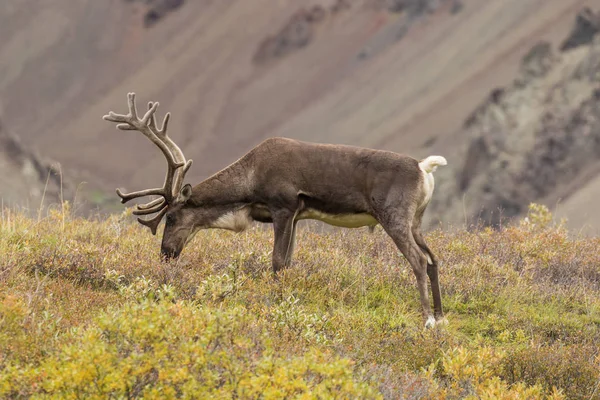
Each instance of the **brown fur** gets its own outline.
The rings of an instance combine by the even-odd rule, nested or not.
[[[426,279],[428,275],[432,285],[436,321],[443,317],[436,258],[425,243],[420,231],[420,224],[424,209],[417,211],[419,203],[424,198],[422,173],[417,159],[391,152],[341,145],[315,144],[284,138],[271,138],[261,143],[236,162],[192,188],[190,197],[186,202],[168,211],[162,245],[162,254],[178,257],[191,233],[200,228],[209,228],[225,214],[247,209],[251,220],[273,224],[275,237],[272,259],[274,273],[290,264],[294,244],[293,240],[297,220],[302,219],[302,213],[309,209],[330,215],[368,214],[384,228],[410,263],[416,276],[425,318],[431,316]],[[427,265],[427,255],[433,263]]]

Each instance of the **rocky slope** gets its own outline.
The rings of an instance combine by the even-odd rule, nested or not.
[[[464,121],[493,87],[506,87],[514,79],[519,62],[534,44],[548,41],[555,57],[570,59],[582,54],[581,38],[565,42],[575,14],[584,6],[600,7],[600,0],[314,0],[308,2],[260,0],[187,1],[177,0],[51,1],[21,0],[0,3],[0,89],[6,125],[29,147],[60,162],[67,174],[102,189],[112,200],[116,186],[129,190],[158,185],[164,174],[164,162],[158,151],[137,134],[117,131],[100,117],[110,110],[125,111],[127,91],[137,91],[140,103],[153,99],[161,102],[159,113],[173,112],[170,132],[194,163],[187,180],[195,183],[231,162],[267,136],[285,136],[311,141],[345,143],[388,149],[422,157],[439,152],[447,156],[451,165],[441,171],[431,220],[464,220],[461,187],[466,189],[469,215],[482,207],[492,210],[500,204],[514,212],[531,197],[543,196],[549,200],[564,193],[563,184],[525,189],[517,201],[499,201],[470,195],[485,186],[481,176],[472,176],[465,164],[482,162],[464,143],[477,142],[479,121],[463,128]],[[487,151],[503,154],[514,145],[497,138],[484,140]],[[493,179],[494,185],[510,184],[501,176]],[[520,175],[518,163],[506,167]],[[520,96],[537,95],[535,91],[522,91]],[[521,122],[510,122],[522,130]],[[590,97],[586,87],[581,96]]]
[[[600,18],[589,9],[583,9],[576,18],[576,23],[568,38],[556,49],[548,42],[539,42],[523,58],[518,76],[510,85],[493,90],[486,101],[466,119],[463,129],[468,135],[470,141],[456,153],[455,159],[462,160],[441,173],[438,188],[445,196],[437,196],[432,208],[446,221],[478,218],[497,225],[501,218],[514,216],[524,212],[531,201],[543,202],[552,207],[568,199],[600,172],[600,38],[597,34],[600,28]],[[586,208],[594,208],[594,200]]]
[[[72,189],[70,184],[62,181],[59,165],[43,159],[26,148],[15,135],[8,131],[0,121],[0,198],[3,206],[23,208],[32,212],[37,212],[41,206],[46,207],[52,204],[57,204],[63,194],[67,198],[72,197]]]

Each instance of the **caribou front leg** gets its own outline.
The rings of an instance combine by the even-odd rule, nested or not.
[[[297,222],[298,222],[295,217],[292,226],[292,231],[290,239],[289,246],[287,251],[287,255],[284,266],[290,266],[292,261],[292,257],[295,249],[296,233]]]
[[[274,246],[272,256],[272,261],[273,273],[275,274],[280,270],[288,265],[291,260],[294,244],[293,244],[295,229],[295,219],[297,212],[283,209],[272,213],[274,232]]]

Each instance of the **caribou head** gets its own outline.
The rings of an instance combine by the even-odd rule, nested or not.
[[[156,195],[160,197],[145,204],[137,205],[133,215],[147,215],[157,213],[153,218],[147,220],[138,217],[139,222],[149,228],[154,236],[161,220],[166,215],[166,222],[161,249],[164,258],[177,257],[194,230],[195,224],[195,215],[191,207],[187,205],[192,195],[192,188],[190,184],[182,185],[186,173],[192,164],[192,160],[186,160],[182,151],[167,134],[170,113],[166,113],[161,128],[157,127],[156,114],[159,102],[148,102],[148,109],[141,119],[139,118],[135,102],[135,93],[128,93],[128,114],[117,114],[111,111],[108,115],[103,116],[104,120],[116,122],[118,129],[139,131],[162,151],[167,161],[167,170],[164,182],[162,187],[149,189],[128,193],[124,193],[119,189],[115,190],[123,203],[141,197]]]

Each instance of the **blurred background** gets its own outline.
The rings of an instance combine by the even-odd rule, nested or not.
[[[284,136],[308,141],[351,144],[406,153],[416,158],[440,153],[450,163],[436,172],[436,191],[427,213],[427,224],[498,223],[503,218],[524,215],[530,202],[544,203],[574,229],[596,235],[600,227],[600,57],[600,0],[78,0],[1,0],[0,7],[0,194],[3,204],[37,211],[40,204],[51,205],[64,198],[80,213],[121,211],[114,188],[133,190],[161,185],[166,166],[162,154],[139,133],[118,131],[101,117],[109,111],[127,112],[126,92],[136,91],[140,108],[149,100],[160,101],[159,116],[172,111],[170,134],[194,163],[186,179],[194,185],[235,160],[268,136]]]

